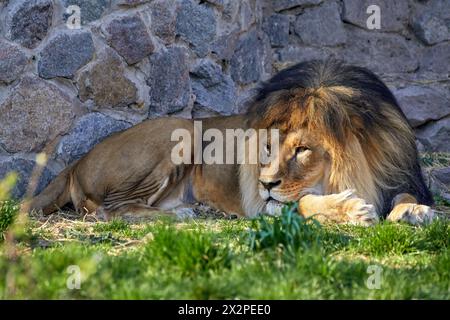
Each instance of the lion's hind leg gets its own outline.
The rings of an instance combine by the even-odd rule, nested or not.
[[[418,204],[416,198],[410,194],[406,193],[402,193],[397,195],[392,202],[393,203],[392,208],[393,208],[389,214],[386,219],[389,221],[398,222],[402,221],[414,225],[420,225],[425,224],[430,222],[434,219],[435,215],[434,211],[430,206]]]
[[[184,174],[184,169],[176,166],[172,167],[161,164],[161,170],[155,170],[143,179],[137,183],[119,190],[109,193],[105,198],[102,205],[97,212],[99,216],[103,215],[106,220],[118,217],[125,218],[128,216],[140,218],[145,217],[153,217],[160,214],[167,215],[171,213],[157,206],[158,201],[165,197],[170,190],[176,186],[182,178]]]
[[[143,219],[152,218],[156,218],[162,216],[171,216],[172,212],[168,212],[159,208],[150,206],[144,203],[130,203],[128,204],[124,204],[117,208],[113,209],[109,208],[107,209],[103,206],[98,207],[96,213],[97,215],[107,221],[119,218],[128,221],[128,220],[133,221]]]

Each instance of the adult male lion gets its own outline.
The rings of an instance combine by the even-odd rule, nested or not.
[[[299,201],[299,213],[306,216],[316,215],[319,219],[368,225],[377,221],[379,216],[386,216],[390,220],[404,220],[414,224],[433,218],[432,199],[423,181],[417,155],[413,132],[391,92],[375,75],[366,69],[328,60],[304,62],[280,72],[262,86],[248,113],[244,115],[203,119],[203,130],[214,127],[222,132],[226,129],[275,128],[280,130],[280,148],[275,156],[278,165],[224,164],[174,164],[171,160],[171,150],[177,143],[171,141],[171,133],[176,129],[182,128],[194,135],[193,120],[166,118],[149,120],[104,140],[81,159],[67,168],[38,196],[31,200],[31,207],[49,213],[71,201],[77,210],[102,211],[108,216],[130,212],[157,210],[171,210],[196,202],[201,202],[226,212],[252,217],[261,212],[275,212],[280,204],[290,201]]]

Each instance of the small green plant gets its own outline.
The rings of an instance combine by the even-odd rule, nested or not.
[[[0,201],[3,201],[9,199],[11,191],[14,187],[17,181],[17,174],[14,172],[10,172],[12,173],[7,174],[5,178],[2,180],[0,180]]]
[[[2,180],[0,180],[0,241],[4,241],[5,233],[9,226],[13,223],[16,216],[19,210],[19,207],[17,202],[10,200],[8,200],[10,195],[11,191],[15,185],[17,180],[17,173],[10,173]]]
[[[13,222],[18,212],[19,208],[17,202],[10,200],[0,201],[0,241],[4,240],[5,233],[8,228]]]
[[[281,247],[292,252],[300,248],[310,248],[320,243],[321,227],[317,221],[309,218],[307,219],[298,214],[298,203],[291,203],[283,207],[282,212],[280,216],[273,217],[262,215],[255,220],[249,233],[249,238],[250,247],[255,250],[277,247]]]

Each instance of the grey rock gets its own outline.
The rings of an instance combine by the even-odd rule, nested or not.
[[[417,150],[419,153],[423,153],[426,152],[425,146],[417,139],[415,141],[417,149]]]
[[[192,45],[194,51],[198,56],[203,57],[208,54],[210,45],[214,41],[216,33],[216,18],[213,9],[204,5],[198,4],[190,0],[181,0],[180,5],[177,10],[176,27],[176,33],[183,39]]]
[[[273,0],[272,3],[273,9],[278,12],[281,11],[291,9],[298,7],[308,7],[318,5],[324,1],[322,0]]]
[[[137,89],[134,83],[124,75],[124,69],[121,64],[120,57],[110,49],[102,53],[101,57],[84,68],[79,74],[77,78],[80,100],[85,101],[91,98],[97,107],[104,108],[125,107],[137,100]]]
[[[176,4],[174,0],[158,0],[151,3],[150,7],[151,13],[151,29],[153,33],[160,38],[167,44],[173,43],[175,39],[176,15]]]
[[[17,152],[25,152],[38,151],[48,142],[54,140],[57,136],[65,133],[70,128],[74,115],[71,99],[57,87],[38,78],[30,77],[24,77],[7,98],[0,106],[0,142],[3,146],[5,150],[12,153]]]
[[[222,16],[225,21],[230,22],[234,21],[238,13],[240,4],[239,1],[231,0],[224,0]]]
[[[253,103],[258,93],[258,87],[252,87],[248,89],[244,89],[243,91],[239,92],[233,112],[233,113],[238,114],[243,114],[247,112]]]
[[[450,192],[441,192],[441,197],[447,201],[448,202],[450,202]]]
[[[71,5],[76,5],[80,8],[81,24],[84,25],[97,20],[101,18],[109,7],[111,0],[62,0],[65,8]],[[66,14],[66,19],[68,16]]]
[[[128,122],[116,120],[101,113],[96,112],[85,115],[76,121],[74,128],[69,133],[61,139],[57,149],[58,158],[63,159],[67,165],[78,159],[88,152],[97,144],[115,132],[123,131],[132,125]]]
[[[137,16],[124,16],[110,21],[106,28],[107,34],[107,39],[110,44],[126,61],[130,65],[137,63],[143,59],[154,51],[154,46],[149,34],[143,21]]]
[[[289,16],[284,15],[280,14],[274,14],[264,19],[263,25],[262,27],[268,36],[270,40],[271,45],[274,47],[282,47],[288,44],[289,40],[289,25],[290,21]]]
[[[450,42],[445,42],[443,43],[437,44],[433,46],[429,47],[424,51],[420,62],[421,70],[434,72],[439,74],[442,76],[447,75],[447,78],[450,74]]]
[[[189,78],[188,55],[188,50],[182,47],[174,46],[165,50],[155,53],[149,58],[150,66],[149,75],[147,79],[147,83],[150,87],[150,105],[149,112],[157,114],[169,114],[180,110],[187,106],[190,98],[190,91],[191,91]]]
[[[400,106],[413,127],[419,126],[431,120],[437,120],[450,114],[450,101],[443,91],[431,87],[417,86],[410,86],[404,88],[398,89],[393,92]]]
[[[446,21],[435,16],[429,13],[426,13],[420,17],[414,22],[413,26],[416,34],[424,43],[428,45],[432,45],[440,42],[450,40],[450,25]]]
[[[203,60],[191,71],[192,83],[192,90],[196,98],[194,108],[213,111],[219,114],[230,115],[234,108],[236,100],[236,89],[234,83],[229,75],[223,74],[220,66],[209,60]]]
[[[433,168],[426,170],[424,176],[427,182],[429,187],[432,192],[439,195],[445,199],[450,201],[450,167],[439,167],[437,168]]]
[[[10,173],[13,172],[17,174],[17,181],[15,187],[12,189],[11,196],[14,199],[20,199],[26,194],[28,187],[29,182],[36,164],[35,161],[28,159],[24,158],[12,157],[0,157],[0,181]],[[39,177],[38,182],[33,193],[35,195],[42,191],[51,181],[55,176],[55,175],[49,168],[45,167]]]
[[[412,25],[416,35],[427,45],[432,45],[444,41],[450,40],[450,17],[449,2],[446,0],[431,0],[426,3],[426,9],[419,11],[419,14],[414,17]]]
[[[152,0],[120,0],[116,3],[121,6],[132,7],[147,3],[151,1]]]
[[[232,77],[234,81],[243,84],[249,84],[260,80],[264,70],[264,60],[265,50],[264,45],[257,31],[252,31],[241,38],[238,43],[237,48],[231,60],[230,67]]]
[[[8,38],[28,48],[35,48],[47,34],[52,22],[53,10],[52,0],[19,0],[21,1],[11,2],[7,8],[7,16],[6,18],[8,27],[7,32]]]
[[[223,9],[224,5],[227,0],[204,0],[207,2],[218,7],[218,8]]]
[[[193,76],[205,87],[210,87],[216,85],[222,81],[223,79],[222,69],[219,65],[208,59],[201,60],[192,67],[191,74]]]
[[[254,8],[252,8],[249,2],[241,1],[240,4],[238,14],[239,12],[238,18],[239,16],[239,23],[241,31],[246,31],[250,29],[255,22],[256,20],[256,13]]]
[[[230,32],[220,36],[216,40],[212,45],[211,49],[214,54],[216,54],[219,59],[226,60],[230,60],[234,54],[239,38],[239,33],[234,31]]]
[[[344,43],[346,40],[346,34],[341,20],[337,3],[333,1],[329,1],[316,8],[305,9],[303,13],[297,16],[294,28],[295,32],[302,41],[303,44],[321,46],[335,46]]]
[[[427,151],[438,152],[436,151],[450,152],[450,118],[448,117],[435,122],[432,122],[417,130],[416,131],[416,136],[419,140],[425,147]]]
[[[375,2],[371,0],[344,0],[343,19],[346,21],[365,29],[367,29],[367,20],[371,14],[365,12],[370,5],[378,5],[380,8],[380,27],[379,31],[384,32],[399,32],[405,30],[407,24],[410,16],[410,13],[408,1],[402,1],[380,0]]]
[[[229,22],[233,21],[237,14],[240,6],[245,1],[227,0],[206,0],[204,1],[214,6],[218,9],[222,15],[222,17],[225,21]]]
[[[66,31],[51,39],[41,52],[38,64],[38,71],[40,76],[47,79],[58,77],[64,77],[69,78],[73,77],[76,71],[90,61],[94,54],[95,49],[91,34],[89,32],[81,31]]]
[[[0,39],[0,83],[9,83],[15,81],[20,76],[24,69],[28,61],[27,55],[16,45],[10,43],[6,41]]]
[[[438,168],[433,170],[433,174],[438,180],[444,184],[449,188],[450,188],[450,167],[445,167],[443,168]]]
[[[278,51],[278,61],[290,65],[301,62],[314,59],[325,59],[334,55],[330,51],[325,48],[302,47],[298,46],[288,46],[283,48]]]
[[[343,52],[336,51],[336,56],[350,63],[365,67],[380,75],[388,74],[413,72],[418,69],[419,65],[418,56],[419,48],[412,43],[405,40],[405,38],[396,34],[371,32],[369,37],[366,31],[352,27],[350,31],[347,42],[344,46]]]

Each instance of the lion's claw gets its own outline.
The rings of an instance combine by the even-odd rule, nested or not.
[[[395,207],[388,216],[386,220],[393,221],[403,221],[413,225],[417,225],[429,223],[434,219],[435,215],[434,210],[429,206],[410,203],[403,203],[395,206]]]

